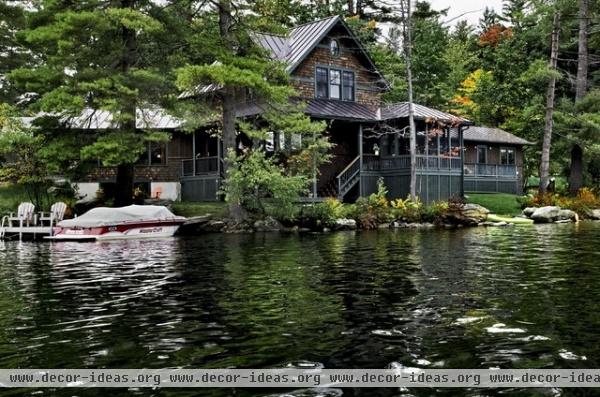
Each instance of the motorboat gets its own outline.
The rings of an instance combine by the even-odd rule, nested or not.
[[[52,235],[45,238],[53,240],[100,240],[169,237],[174,235],[181,225],[185,222],[186,218],[174,215],[170,210],[163,206],[149,206],[133,205],[119,208],[97,207],[76,218],[59,222],[52,230]]]

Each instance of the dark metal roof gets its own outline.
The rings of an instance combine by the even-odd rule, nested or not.
[[[464,141],[481,142],[501,143],[517,145],[531,145],[534,144],[522,138],[516,136],[508,132],[498,128],[494,128],[477,126],[472,126],[464,130]]]
[[[259,45],[265,49],[270,53],[272,58],[276,60],[285,60],[289,57],[291,49],[290,48],[288,37],[273,34],[263,33],[252,33],[252,37],[255,42]]]
[[[294,28],[289,35],[290,51],[289,55],[285,60],[288,64],[288,71],[290,72],[294,70],[315,47],[316,45],[320,43],[327,34],[338,22],[342,21],[339,16],[333,16],[316,21],[304,24]]]
[[[418,104],[414,104],[414,117],[418,120],[435,119],[450,122],[464,124],[471,124],[468,120],[434,109]],[[401,102],[385,106],[381,110],[381,119],[385,120],[405,118],[409,118],[409,106],[408,102]]]
[[[389,84],[381,73],[377,69],[369,54],[358,38],[340,16],[337,15],[312,22],[297,26],[291,30],[287,36],[268,33],[261,33],[257,32],[251,33],[251,38],[260,46],[269,52],[271,59],[280,61],[286,64],[286,71],[289,73],[293,72],[324,38],[337,24],[341,24],[348,32],[348,36],[356,42],[356,46],[362,54],[374,72],[379,75],[385,87],[389,87]],[[194,90],[185,92],[180,95],[180,98],[187,98],[212,93],[223,88],[215,83],[210,85],[200,86]]]
[[[384,108],[373,108],[360,103],[336,100],[322,99],[313,99],[307,101],[304,109],[304,113],[317,118],[337,119],[368,122],[376,122],[389,121],[395,119],[403,119],[408,118],[408,103],[400,103],[389,105]],[[415,104],[415,118],[418,120],[435,119],[464,125],[471,123],[469,121],[438,110]],[[247,103],[237,109],[236,116],[243,117],[257,115],[264,112],[269,106],[265,104]],[[301,98],[297,101],[303,101]]]
[[[309,100],[304,112],[315,117],[340,119],[362,121],[379,121],[378,112],[360,103],[331,100],[319,99]]]

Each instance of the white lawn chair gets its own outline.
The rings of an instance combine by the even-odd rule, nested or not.
[[[45,221],[47,221],[51,227],[57,223],[63,220],[67,207],[66,203],[60,202],[55,202],[51,207],[49,213],[41,212],[39,217],[40,225],[43,226]]]
[[[35,211],[35,206],[29,202],[24,202],[26,203],[21,203],[18,207],[16,215],[13,213],[3,218],[3,225],[6,221],[9,227],[14,227],[17,223],[19,227],[34,225],[38,222],[37,221]]]

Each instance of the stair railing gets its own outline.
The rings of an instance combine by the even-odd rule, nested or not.
[[[345,190],[349,184],[353,181],[356,176],[360,174],[360,156],[358,156],[337,176],[338,192],[338,196],[342,197],[345,193]]]

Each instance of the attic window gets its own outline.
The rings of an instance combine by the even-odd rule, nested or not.
[[[336,58],[339,57],[340,53],[340,48],[339,43],[337,40],[333,39],[330,42],[330,52],[331,56]]]

